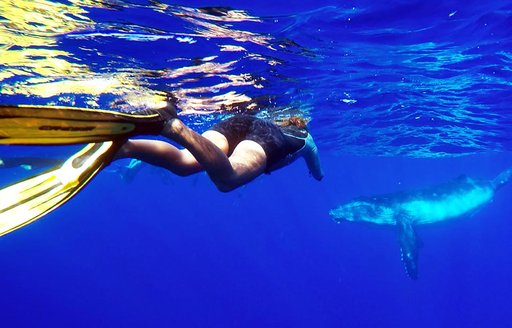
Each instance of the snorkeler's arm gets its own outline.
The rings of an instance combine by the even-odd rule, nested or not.
[[[324,176],[319,157],[318,153],[318,149],[311,135],[308,135],[306,142],[304,151],[303,156],[305,160],[311,175],[317,180],[320,181]]]

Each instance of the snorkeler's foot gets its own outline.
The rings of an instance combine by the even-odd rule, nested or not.
[[[175,140],[177,136],[180,136],[183,132],[186,127],[183,122],[176,117],[167,120],[164,124],[163,128],[161,132],[161,135],[168,138],[172,140]]]
[[[166,98],[166,105],[158,110],[159,113],[162,118],[166,121],[168,121],[172,119],[177,118],[177,106],[176,108],[177,98],[172,94],[168,94]]]

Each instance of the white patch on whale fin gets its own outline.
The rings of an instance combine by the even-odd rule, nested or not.
[[[417,236],[413,226],[412,221],[408,216],[402,215],[396,219],[398,231],[401,255],[401,259],[404,265],[405,270],[407,274],[411,279],[415,280],[417,279],[418,271],[417,267],[418,263],[418,249],[421,244]]]

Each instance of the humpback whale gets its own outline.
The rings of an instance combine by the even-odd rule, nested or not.
[[[336,223],[344,221],[359,222],[368,222],[381,225],[395,225],[398,232],[401,256],[407,275],[413,279],[417,279],[418,273],[417,269],[419,241],[414,228],[417,225],[435,223],[460,217],[473,212],[493,199],[495,192],[511,180],[512,176],[512,168],[502,172],[492,180],[480,180],[465,176],[461,176],[449,182],[418,191],[404,192],[368,197],[360,197],[331,210],[330,214]]]

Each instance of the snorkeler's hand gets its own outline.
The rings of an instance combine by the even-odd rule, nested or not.
[[[304,158],[308,167],[310,175],[318,181],[322,180],[324,176],[323,170],[321,165],[320,160],[318,153],[318,149],[311,136],[312,135],[308,135],[305,146],[307,151],[304,154]]]
[[[318,181],[321,181],[323,179],[324,175],[324,174],[321,168],[319,170],[311,171],[309,172],[312,177]]]

